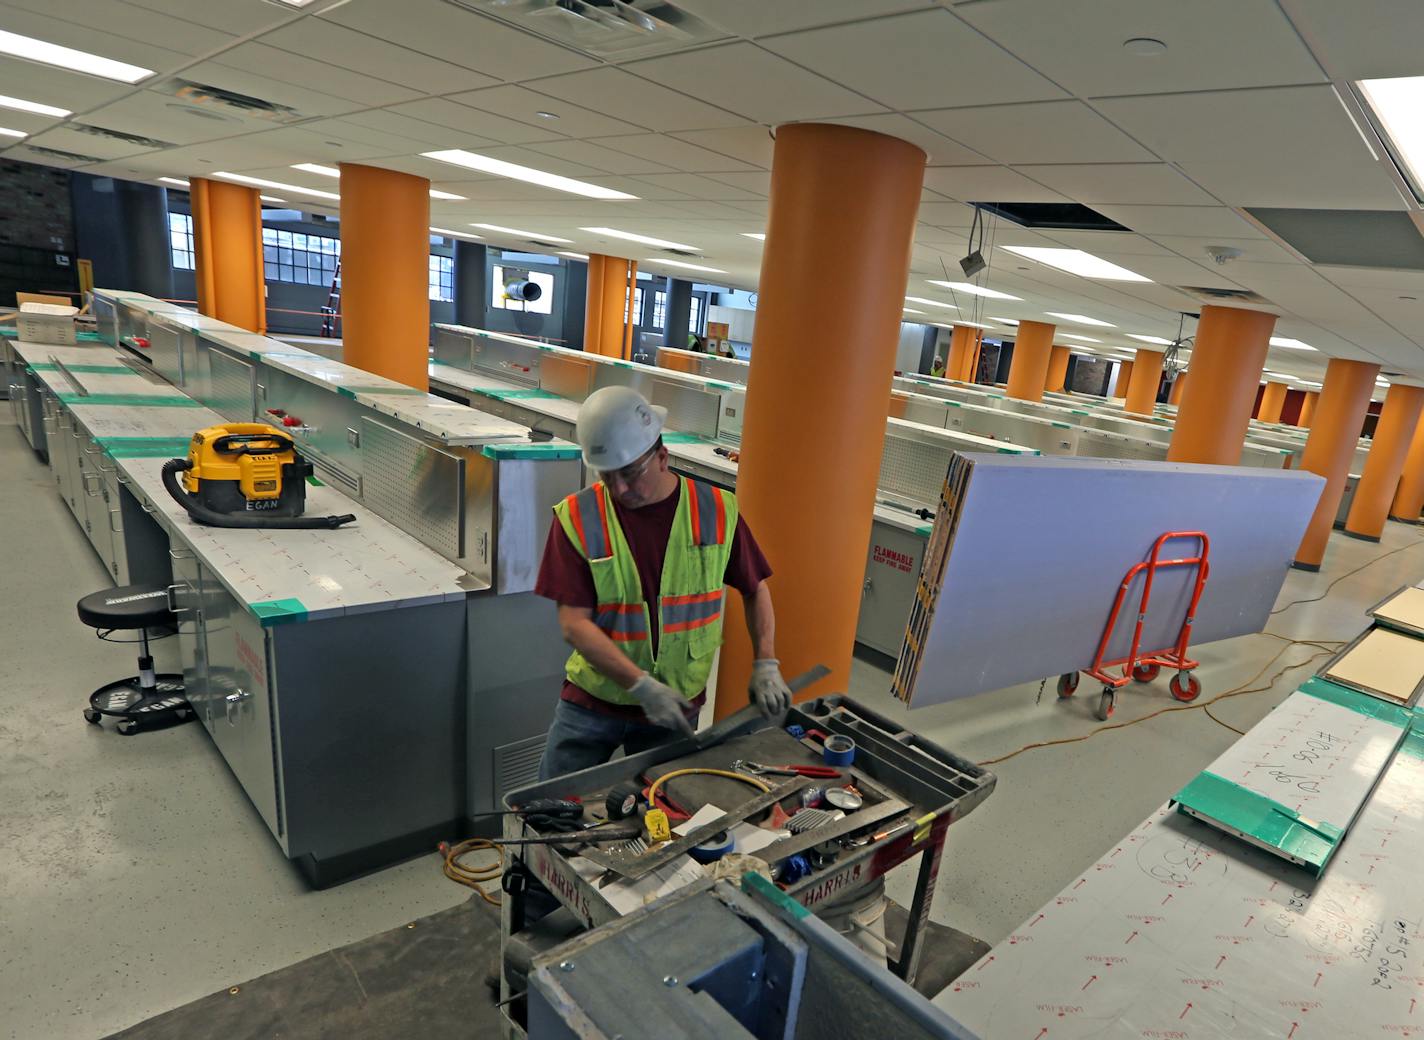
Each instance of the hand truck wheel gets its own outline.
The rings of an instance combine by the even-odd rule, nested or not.
[[[1156,679],[1160,673],[1161,665],[1154,663],[1143,663],[1135,665],[1132,671],[1132,678],[1139,683],[1149,683]]]
[[[1173,697],[1179,701],[1188,702],[1194,701],[1200,694],[1202,687],[1195,675],[1188,671],[1180,671],[1172,679],[1169,684],[1169,689]]]
[[[1080,677],[1078,672],[1066,673],[1060,676],[1057,683],[1057,693],[1059,698],[1068,698],[1073,696],[1079,684]]]
[[[1115,688],[1105,686],[1102,693],[1095,713],[1097,718],[1102,721],[1107,721],[1115,711]]]
[[[97,725],[101,724],[102,714],[98,711],[92,708],[87,708],[83,710],[83,715],[86,721],[91,724]]]

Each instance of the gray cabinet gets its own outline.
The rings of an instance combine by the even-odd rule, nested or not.
[[[873,525],[856,636],[857,641],[891,656],[899,656],[916,591],[926,543],[925,537],[877,520]]]

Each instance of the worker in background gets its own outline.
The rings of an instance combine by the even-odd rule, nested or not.
[[[937,354],[931,366],[930,374],[935,377],[942,377],[945,375],[946,367],[944,358]]]
[[[766,717],[777,717],[788,709],[792,697],[775,657],[773,605],[767,581],[772,572],[730,492],[673,474],[661,435],[667,412],[628,387],[606,387],[592,393],[578,409],[577,436],[586,466],[600,481],[557,504],[534,591],[556,602],[562,635],[573,649],[540,766],[541,780],[605,763],[620,745],[630,755],[693,733],[715,654],[721,643],[724,585],[741,594],[755,657],[748,695]]]

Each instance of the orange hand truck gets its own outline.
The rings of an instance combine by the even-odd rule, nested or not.
[[[1178,531],[1163,533],[1154,543],[1148,558],[1129,569],[1120,585],[1091,666],[1083,671],[1063,674],[1058,680],[1057,691],[1060,698],[1072,697],[1078,686],[1081,673],[1104,683],[1096,715],[1098,719],[1105,721],[1114,713],[1116,690],[1131,681],[1146,683],[1155,680],[1163,666],[1178,670],[1168,685],[1172,696],[1179,701],[1188,702],[1195,700],[1201,692],[1200,681],[1191,673],[1200,663],[1187,657],[1187,649],[1196,612],[1209,572],[1209,538],[1203,531]],[[1161,567],[1197,567],[1196,581],[1183,623],[1173,646],[1160,651],[1140,653],[1140,644],[1155,575]],[[1111,660],[1104,659],[1125,599],[1135,578],[1145,572],[1145,576],[1132,640],[1127,657]],[[1163,560],[1160,556],[1164,544],[1172,539],[1193,538],[1200,540],[1199,555]],[[1122,665],[1121,675],[1108,670]]]

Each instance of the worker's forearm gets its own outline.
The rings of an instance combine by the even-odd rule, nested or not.
[[[767,583],[763,580],[752,594],[743,596],[748,631],[756,659],[775,658],[775,621],[771,595]]]
[[[645,674],[616,644],[606,633],[590,620],[575,620],[566,624],[564,633],[566,640],[603,675],[617,683],[625,689],[630,688]]]

